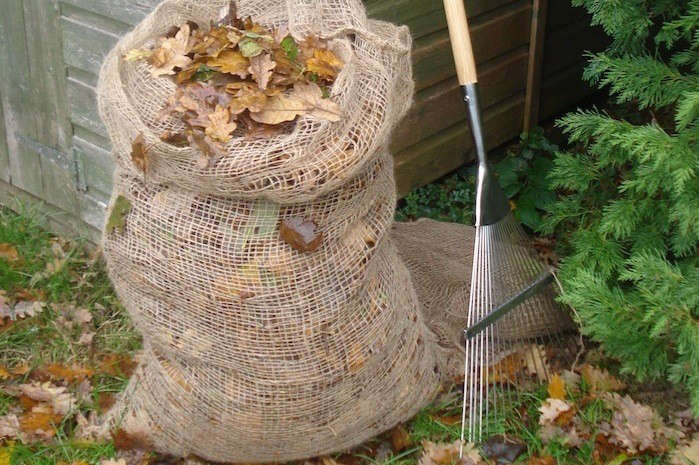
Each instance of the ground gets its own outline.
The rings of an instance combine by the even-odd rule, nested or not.
[[[89,429],[96,416],[105,412],[128,381],[140,341],[112,290],[98,253],[85,244],[60,239],[41,229],[42,216],[30,209],[18,207],[19,213],[0,209],[0,465],[79,465],[132,464],[136,465],[179,464],[182,460],[138,450],[139,440],[116,430],[106,439],[94,439]],[[638,384],[615,372],[615,363],[589,345],[573,370],[565,370],[544,383],[516,395],[506,416],[488,421],[488,441],[466,455],[459,461],[457,443],[461,422],[461,392],[458,382],[444,391],[437,401],[408,422],[353,450],[311,461],[321,465],[434,465],[493,463],[562,464],[690,464],[698,458],[697,421],[688,413],[686,396],[662,384]],[[451,189],[451,196],[468,197],[467,193]],[[453,211],[439,214],[455,221]]]

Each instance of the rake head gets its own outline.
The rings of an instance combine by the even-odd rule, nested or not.
[[[553,275],[541,262],[525,233],[509,212],[501,221],[492,224],[477,226],[475,242],[468,317],[468,328],[465,333],[465,347],[466,353],[462,437],[470,442],[480,442],[485,434],[500,433],[502,414],[515,401],[519,389],[546,382],[550,375],[569,365],[577,351],[574,325],[570,317],[554,300]]]

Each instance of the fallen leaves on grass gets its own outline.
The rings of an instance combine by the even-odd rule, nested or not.
[[[43,383],[22,384],[18,387],[22,394],[35,401],[49,405],[53,413],[62,416],[66,415],[76,406],[76,400],[73,394],[67,391],[66,387],[59,387],[47,382]]]
[[[606,393],[601,396],[608,408],[615,410],[610,422],[605,422],[600,425],[600,431],[608,438],[609,442],[622,448],[632,455],[641,452],[649,452],[662,453],[668,450],[669,441],[676,440],[683,436],[681,432],[666,426],[655,410],[650,407],[635,402],[628,396],[623,397],[615,393]]]
[[[312,221],[308,221],[301,218],[291,218],[282,221],[280,228],[280,235],[282,239],[294,249],[303,252],[312,252],[316,250],[321,246],[323,238],[322,232],[317,232],[317,225]]]
[[[480,465],[484,463],[479,453],[475,448],[473,444],[465,444],[463,447],[463,457],[459,458],[461,445],[461,441],[457,441],[450,443],[434,443],[426,440],[423,444],[423,453],[419,460],[419,465]]]
[[[412,441],[410,435],[403,425],[397,425],[391,432],[391,441],[392,447],[394,452],[400,452],[406,449],[412,445]]]

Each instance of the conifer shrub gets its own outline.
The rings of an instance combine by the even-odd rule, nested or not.
[[[694,412],[699,415],[699,260],[696,253],[699,240],[699,27],[699,0],[682,1],[610,0],[573,0],[573,5],[586,7],[593,19],[611,38],[611,44],[604,52],[591,54],[583,77],[594,86],[607,90],[614,102],[627,110],[622,116],[593,109],[570,113],[556,122],[568,136],[571,149],[556,154],[549,177],[560,197],[547,207],[548,214],[541,231],[556,234],[564,247],[560,278],[564,289],[561,300],[576,309],[584,332],[621,363],[623,370],[642,380],[667,379],[688,389]]]

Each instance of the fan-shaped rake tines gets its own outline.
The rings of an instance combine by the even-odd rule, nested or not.
[[[567,312],[554,301],[553,274],[538,258],[525,233],[510,212],[503,220],[491,225],[477,226],[474,248],[474,256],[465,345],[466,354],[462,427],[462,440],[479,443],[484,435],[504,433],[503,414],[518,402],[518,394],[522,389],[546,382],[553,373],[569,366],[577,351],[574,325]]]

